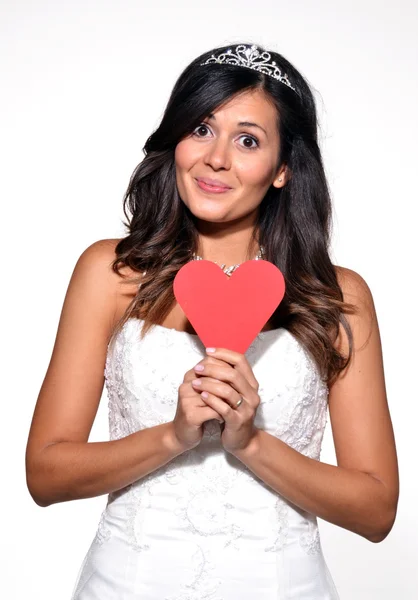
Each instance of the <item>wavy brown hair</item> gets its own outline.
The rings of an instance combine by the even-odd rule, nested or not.
[[[198,232],[194,216],[180,198],[177,187],[174,154],[177,143],[192,132],[209,114],[236,95],[249,90],[262,90],[267,98],[276,108],[280,146],[277,167],[286,164],[291,177],[283,188],[270,187],[261,203],[252,238],[265,248],[265,258],[276,265],[283,273],[286,283],[285,297],[271,319],[272,326],[285,328],[297,338],[314,359],[323,378],[331,381],[347,366],[352,354],[352,333],[345,315],[354,311],[354,306],[345,303],[329,253],[331,214],[331,200],[318,143],[316,105],[310,86],[297,69],[280,54],[269,51],[277,66],[286,73],[296,90],[263,73],[236,65],[216,63],[200,66],[212,54],[228,50],[227,46],[208,51],[196,58],[182,73],[175,84],[159,126],[148,139],[143,149],[145,156],[134,171],[124,198],[123,206],[128,234],[118,242],[112,269],[122,277],[120,270],[125,266],[138,273],[138,278],[130,278],[126,283],[141,283],[135,296],[112,333],[112,339],[130,317],[144,320],[142,335],[146,334],[154,324],[161,324],[175,303],[172,284],[177,271],[191,259],[198,246]],[[334,346],[341,327],[346,331],[349,344],[348,356],[341,355]]]

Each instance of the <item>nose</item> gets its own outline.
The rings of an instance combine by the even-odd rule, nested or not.
[[[231,165],[231,156],[230,152],[229,143],[227,139],[222,139],[219,137],[213,139],[207,148],[207,151],[205,157],[205,164],[211,166],[213,170],[218,171],[216,170],[224,169],[228,170]]]

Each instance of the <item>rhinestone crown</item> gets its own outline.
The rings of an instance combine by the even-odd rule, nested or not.
[[[268,75],[274,78],[287,86],[297,93],[296,89],[291,83],[286,73],[283,73],[274,61],[269,62],[271,58],[271,54],[266,51],[260,52],[256,45],[248,46],[241,44],[234,47],[234,51],[230,48],[225,52],[220,52],[217,56],[213,54],[205,62],[201,63],[201,66],[214,63],[222,64],[226,63],[240,66],[252,69]]]

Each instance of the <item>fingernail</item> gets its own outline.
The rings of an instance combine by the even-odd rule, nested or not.
[[[201,386],[201,381],[200,379],[196,379],[192,381],[192,384],[196,386]]]
[[[215,352],[216,349],[215,348],[209,347],[210,348],[206,348],[206,352],[211,353]]]
[[[203,371],[204,369],[204,365],[199,364],[197,365],[193,368],[197,371]]]

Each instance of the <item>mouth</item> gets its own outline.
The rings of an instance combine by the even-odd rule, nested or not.
[[[224,193],[232,189],[232,188],[216,180],[212,180],[205,178],[195,178],[195,180],[200,189],[208,192],[215,193]]]

